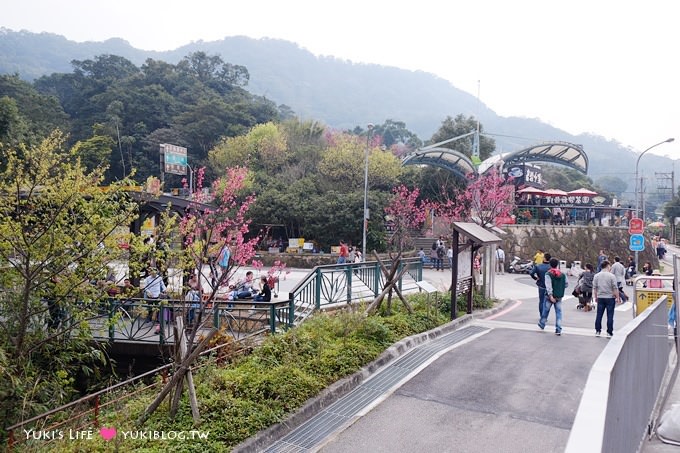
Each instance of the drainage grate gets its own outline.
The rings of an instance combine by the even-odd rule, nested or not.
[[[426,344],[418,346],[381,370],[364,382],[287,435],[282,438],[265,450],[270,453],[299,452],[306,452],[318,445],[331,434],[343,426],[349,420],[392,388],[400,381],[436,354],[469,337],[488,330],[487,328],[478,326],[470,326],[442,336]]]

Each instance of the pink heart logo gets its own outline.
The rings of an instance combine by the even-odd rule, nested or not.
[[[116,436],[117,432],[118,431],[114,428],[110,428],[102,427],[100,430],[100,434],[103,439],[107,441],[111,440],[112,439]]]

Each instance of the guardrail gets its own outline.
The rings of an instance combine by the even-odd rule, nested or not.
[[[110,298],[100,305],[100,315],[89,319],[94,339],[102,341],[171,344],[175,342],[173,324],[176,317],[183,317],[187,326],[197,325],[199,329],[222,328],[228,333],[235,337],[256,333],[263,330],[267,330],[273,333],[286,329],[292,325],[294,307],[291,300],[261,302],[252,300],[216,301],[205,303],[202,314],[200,306],[181,300],[158,299],[152,302],[146,299],[129,298],[125,299]]]
[[[616,332],[596,361],[591,369],[567,444],[565,453],[609,452],[616,453],[639,451],[647,431],[669,361],[670,344],[667,323],[667,296],[662,296],[653,305]]]
[[[627,219],[624,214],[628,213],[628,218],[632,218],[632,210],[627,208],[595,205],[575,205],[567,201],[566,203],[546,205],[524,204],[517,205],[513,212],[516,224],[551,225],[586,225],[591,224],[599,226],[603,226],[603,219],[611,227],[617,227],[628,228]],[[543,209],[548,208],[551,210],[556,207],[560,207],[563,213],[569,213],[569,219],[558,220],[551,214],[546,217]],[[590,215],[591,211],[595,212],[595,217],[591,218]]]
[[[315,310],[337,306],[343,304],[349,304],[376,297],[380,292],[385,280],[378,261],[316,266],[289,294],[289,298],[295,306],[295,312],[291,323],[296,324],[301,322]],[[419,258],[408,258],[400,261],[397,275],[404,267],[408,268],[398,283],[399,291],[417,290],[416,282],[422,280],[423,264]],[[392,263],[387,263],[388,270]]]

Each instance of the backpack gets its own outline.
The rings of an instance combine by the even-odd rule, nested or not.
[[[445,249],[442,245],[438,246],[436,250],[437,254],[437,257],[441,259],[442,258],[445,256]]]

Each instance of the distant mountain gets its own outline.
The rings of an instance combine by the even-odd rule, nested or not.
[[[46,33],[17,32],[2,28],[0,32],[0,73],[17,73],[27,81],[55,72],[71,72],[70,61],[88,59],[101,54],[121,55],[139,66],[148,58],[175,63],[188,54],[200,50],[210,54],[219,54],[225,62],[246,66],[250,74],[249,92],[264,96],[278,104],[286,104],[301,118],[319,120],[335,128],[348,129],[391,119],[405,122],[407,128],[426,140],[437,130],[446,116],[472,115],[480,119],[486,132],[492,134],[500,151],[511,151],[523,148],[537,142],[557,140],[581,144],[591,160],[589,174],[594,180],[601,176],[617,176],[630,183],[628,189],[632,192],[636,153],[614,141],[587,134],[575,136],[535,119],[500,116],[474,97],[433,74],[371,64],[358,64],[330,57],[317,57],[292,42],[274,39],[254,39],[238,36],[210,42],[193,42],[172,51],[158,52],[135,49],[126,41],[116,38],[101,42],[76,43],[58,35]],[[674,162],[667,158],[649,155],[640,164],[640,171],[668,171]]]

